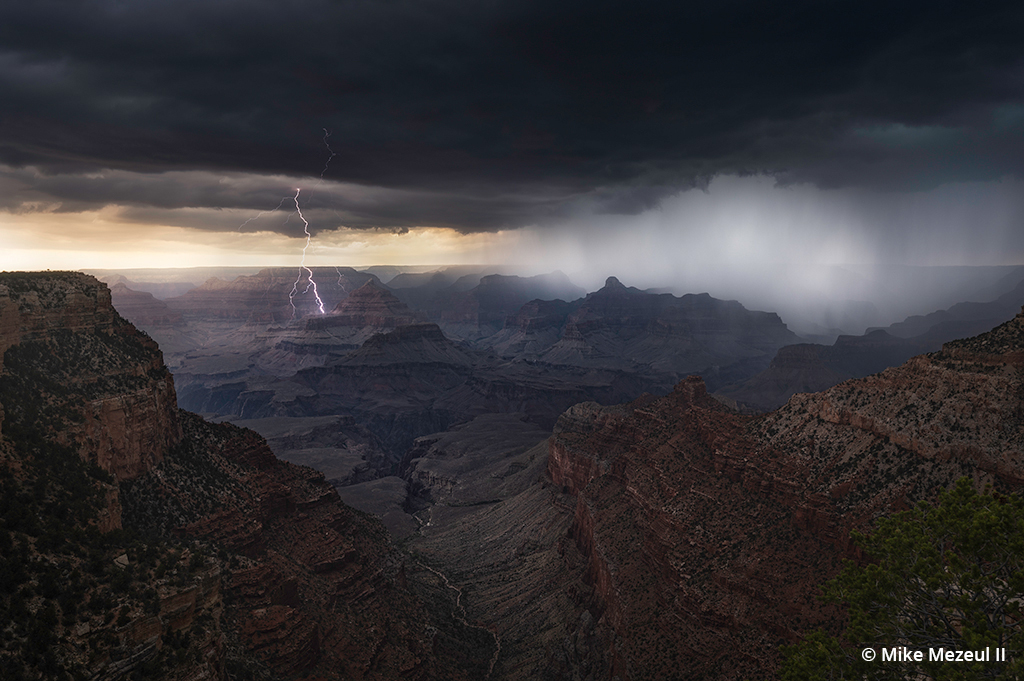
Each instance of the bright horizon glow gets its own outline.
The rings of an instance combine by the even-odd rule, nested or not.
[[[531,273],[561,270],[596,282],[611,274],[636,280],[638,286],[667,285],[683,272],[694,274],[704,270],[766,271],[791,264],[806,267],[853,264],[962,265],[1006,265],[1024,263],[1024,183],[1015,180],[951,185],[917,194],[888,194],[818,189],[808,185],[780,187],[769,177],[716,177],[705,191],[691,189],[671,195],[654,208],[633,216],[596,213],[586,206],[549,224],[492,232],[463,233],[451,228],[423,226],[402,230],[322,229],[314,233],[306,255],[310,266],[424,265],[429,266],[492,263]],[[184,208],[163,211],[141,219],[138,207],[109,205],[95,211],[67,212],[24,205],[16,212],[0,212],[0,270],[299,266],[305,236],[300,222],[294,218],[294,234],[279,234],[281,227],[292,229],[286,211],[273,216],[278,231],[247,232],[224,227],[252,220],[252,211]],[[313,230],[318,227],[318,217],[308,216]]]
[[[216,232],[184,227],[126,222],[118,218],[120,207],[108,206],[101,210],[78,213],[0,213],[0,270],[59,270],[214,267],[297,267],[301,261],[305,235],[291,237],[272,232]],[[452,229],[422,227],[403,233],[345,230],[322,232],[313,237],[305,260],[311,266],[369,266],[373,264],[441,266],[483,262],[494,234],[460,234]]]

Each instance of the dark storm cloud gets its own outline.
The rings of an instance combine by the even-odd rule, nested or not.
[[[384,201],[356,204],[339,188],[323,206],[365,225],[438,224],[470,231],[546,221],[586,202],[598,211],[628,214],[645,210],[683,187],[702,186],[719,173],[772,173],[783,182],[810,182],[823,187],[929,188],[945,182],[1024,175],[1024,7],[1018,2],[945,3],[837,2],[716,3],[476,2],[449,0],[246,2],[46,0],[0,4],[0,163],[24,170],[25,200],[59,202],[65,211],[112,201],[158,209],[181,207],[260,208],[275,201],[274,190],[216,186],[216,172],[316,177],[327,156],[320,129],[328,128],[334,153],[326,178],[395,192]],[[149,173],[209,171],[191,187],[83,175],[104,169]]]
[[[106,170],[91,172],[44,173],[34,168],[17,169],[0,166],[0,210],[16,213],[43,211],[58,213],[80,212],[106,205],[122,206],[121,219],[220,231],[225,230],[295,232],[263,214],[279,213],[283,217],[294,211],[296,188],[302,188],[298,198],[313,233],[342,226],[359,229],[406,229],[418,226],[446,227],[462,231],[469,224],[481,229],[496,229],[531,216],[564,217],[572,203],[565,195],[506,196],[465,194],[438,190],[396,189],[282,176],[233,172],[195,171],[175,171],[142,173],[125,170]],[[600,197],[602,202],[614,200],[615,193]],[[182,207],[201,210],[176,213]]]

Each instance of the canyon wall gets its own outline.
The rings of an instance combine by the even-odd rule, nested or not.
[[[816,600],[817,586],[836,573],[843,559],[857,556],[849,531],[868,528],[873,518],[933,497],[963,475],[1004,490],[1021,488],[1024,444],[1024,314],[985,335],[945,345],[943,350],[873,376],[840,384],[823,393],[798,395],[779,411],[758,418],[731,413],[707,394],[699,378],[683,380],[670,395],[617,407],[579,404],[561,417],[550,445],[548,471],[554,483],[576,497],[572,535],[588,562],[587,579],[595,588],[594,614],[616,633],[610,647],[613,672],[623,678],[739,678],[769,675],[779,662],[779,646],[818,626],[833,631],[842,623],[842,613]]]
[[[404,564],[379,521],[345,506],[320,472],[280,462],[257,433],[228,425],[214,425],[177,408],[173,384],[157,345],[114,312],[106,285],[78,273],[0,274],[0,529],[0,615],[8,620],[0,662],[16,678],[41,672],[99,679],[138,677],[169,680],[293,678],[297,676],[391,679],[476,679],[493,655],[493,643],[467,644],[462,625],[439,618],[407,583]]]
[[[181,438],[173,379],[155,342],[126,321],[112,308],[109,288],[92,277],[77,273],[0,274],[0,371],[7,373],[7,388],[13,395],[5,400],[6,421],[20,423],[22,428],[41,428],[60,443],[74,447],[85,461],[93,462],[119,480],[129,479],[148,472]],[[116,497],[111,497],[111,525],[116,527]]]
[[[445,650],[435,645],[431,622],[421,602],[403,584],[403,559],[390,544],[387,532],[377,520],[342,504],[333,486],[316,470],[279,461],[257,433],[225,424],[212,425],[183,411],[185,442],[148,475],[123,484],[126,523],[144,533],[170,530],[179,537],[197,539],[221,548],[232,556],[224,568],[224,589],[230,603],[225,612],[225,626],[239,638],[246,651],[262,660],[272,672],[286,678],[298,675],[340,675],[346,678],[470,678]]]

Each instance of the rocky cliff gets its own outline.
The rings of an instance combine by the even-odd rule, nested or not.
[[[0,555],[0,608],[5,622],[0,660],[9,678],[59,677],[63,672],[87,678],[111,679],[138,672],[166,679],[223,679],[220,567],[198,548],[137,539],[123,532],[119,484],[144,476],[180,445],[183,437],[171,377],[154,342],[122,319],[111,306],[108,288],[94,279],[77,273],[0,274],[0,347],[3,351],[0,378]],[[182,569],[167,567],[185,557]]]
[[[487,340],[486,344],[499,354],[512,357],[519,356],[537,357],[556,343],[560,338],[568,316],[575,308],[576,304],[557,300],[534,300],[525,304],[514,314],[508,316],[501,331]]]
[[[90,276],[73,273],[10,274],[0,277],[0,367],[4,371],[8,394],[19,395],[5,404],[7,427],[32,428],[42,426],[57,442],[75,447],[82,458],[113,474],[117,480],[132,478],[152,468],[180,439],[174,384],[156,344],[113,311],[109,289]]]
[[[436,627],[419,599],[403,583],[403,559],[389,543],[387,532],[380,522],[342,504],[333,486],[316,470],[279,461],[257,433],[225,424],[215,426],[183,411],[186,440],[151,473],[124,486],[125,522],[145,533],[167,532],[208,542],[230,556],[224,569],[225,628],[239,639],[244,650],[256,655],[273,673],[285,677],[316,675],[327,677],[396,679],[469,678],[469,673],[430,631]]]
[[[814,597],[818,584],[834,574],[843,558],[853,556],[849,531],[864,528],[877,516],[935,496],[939,489],[966,475],[1004,489],[1019,489],[1023,480],[1024,314],[987,334],[956,343],[873,377],[846,382],[818,395],[798,395],[779,411],[757,418],[733,414],[707,395],[700,379],[684,380],[671,395],[612,408],[579,405],[562,416],[550,444],[549,472],[553,481],[577,497],[572,535],[588,562],[587,579],[596,589],[591,612],[613,632],[604,638],[612,669],[621,678],[724,678],[765,677],[778,664],[779,646],[815,626],[837,627],[843,613],[822,606]]]
[[[341,414],[352,415],[377,438],[386,450],[389,466],[380,472],[389,476],[416,437],[440,431],[485,413],[526,413],[533,422],[549,429],[562,411],[579,401],[594,400],[607,404],[633,398],[651,387],[650,383],[627,372],[574,366],[556,368],[523,361],[511,362],[472,349],[446,337],[436,324],[415,324],[372,336],[359,348],[323,366],[304,368],[288,378],[255,378],[244,381],[227,381],[202,392],[190,388],[186,404],[197,411],[228,413],[251,419],[273,417],[308,417]]]
[[[614,277],[609,277],[603,288],[571,303],[556,301],[532,301],[507,317],[503,329],[486,340],[485,344],[505,356],[535,360],[553,365],[613,368],[646,376],[664,383],[664,393],[679,379],[689,374],[700,374],[715,387],[750,376],[765,368],[779,348],[798,339],[775,314],[747,310],[739,302],[718,300],[707,294],[694,294],[678,297],[668,293],[656,294],[625,286]]]
[[[369,279],[361,286],[353,291],[334,308],[328,316],[309,318],[306,323],[307,328],[314,329],[340,327],[356,327],[362,329],[371,329],[376,333],[402,326],[427,321],[423,315],[412,311],[400,300],[375,280]]]
[[[422,599],[445,600],[445,590],[409,585],[402,561],[379,522],[344,505],[320,472],[278,461],[259,435],[230,425],[212,425],[176,407],[173,386],[156,345],[113,311],[106,287],[90,277],[73,273],[0,275],[0,346],[4,349],[0,385],[0,623],[0,660],[7,678],[176,679],[271,679],[307,676],[390,679],[478,679],[493,654],[493,640],[438,616]]]

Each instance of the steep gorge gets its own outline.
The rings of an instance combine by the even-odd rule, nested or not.
[[[798,395],[780,410],[759,418],[734,414],[707,395],[700,379],[686,379],[668,396],[615,407],[579,404],[562,416],[550,444],[548,471],[554,483],[576,497],[572,535],[587,561],[587,580],[595,589],[594,615],[614,633],[606,640],[612,672],[623,678],[740,678],[765,675],[779,663],[779,646],[813,627],[837,628],[842,614],[815,600],[816,586],[835,573],[842,559],[855,556],[849,531],[866,528],[874,518],[935,494],[963,475],[1004,490],[1020,489],[1022,483],[1024,312],[1015,319],[977,338],[949,343],[942,350],[868,378],[849,381],[820,394]]]

